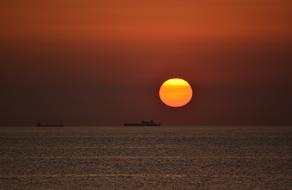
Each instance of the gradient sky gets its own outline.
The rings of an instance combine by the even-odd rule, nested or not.
[[[0,3],[0,118],[0,125],[34,125],[37,121],[62,123],[77,125],[117,125],[127,122],[152,119],[167,125],[195,125],[199,124],[222,125],[236,124],[241,125],[292,125],[292,73],[292,1],[282,0],[144,0],[54,0],[47,1],[27,0],[0,1]],[[193,101],[186,107],[178,109],[168,108],[159,100],[158,91],[163,81],[173,77],[182,77],[192,84],[194,91]]]

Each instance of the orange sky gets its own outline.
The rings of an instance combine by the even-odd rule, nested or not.
[[[128,120],[153,118],[169,124],[184,122],[188,124],[201,123],[227,123],[232,121],[236,123],[260,123],[270,117],[270,123],[282,120],[292,122],[285,114],[289,112],[292,79],[290,74],[292,49],[292,1],[286,0],[143,0],[52,0],[48,1],[26,0],[0,1],[0,87],[7,90],[0,95],[2,109],[9,110],[4,117],[6,122],[34,120],[35,110],[52,106],[51,109],[63,102],[64,109],[53,113],[43,110],[43,114],[38,115],[36,120],[55,120],[61,118],[70,121],[72,114],[76,119],[76,123],[89,120],[98,124],[116,124]],[[173,77],[181,77],[187,79],[198,92],[189,108],[180,112],[166,111],[157,99],[157,89],[162,81]],[[96,121],[96,115],[104,115],[102,121]],[[74,94],[71,101],[64,98],[69,94]],[[228,118],[229,111],[235,114],[233,118]],[[280,108],[284,110],[282,114],[276,113]],[[128,113],[124,110],[125,104],[128,108]],[[147,115],[144,110],[154,114]],[[31,107],[29,112],[24,108]],[[106,110],[97,111],[101,107]],[[110,120],[114,115],[116,120]],[[23,97],[18,97],[24,92]]]
[[[202,41],[206,42],[221,41],[227,42],[251,40],[264,41],[287,39],[291,39],[292,26],[291,25],[291,2],[282,0],[216,0],[196,1],[188,0],[178,1],[170,0],[140,1],[128,0],[124,1],[118,0],[103,0],[95,1],[87,0],[83,1],[61,0],[44,1],[26,0],[17,0],[13,1],[2,1],[0,10],[1,22],[1,39],[20,40],[28,39],[32,40],[51,41],[76,41],[98,45],[99,43],[118,44],[145,43],[155,45],[162,43],[183,43],[193,41]]]

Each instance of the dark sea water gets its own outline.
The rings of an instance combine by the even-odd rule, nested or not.
[[[152,128],[134,127],[75,127],[53,128],[6,128],[0,128],[0,190],[57,190],[66,189],[70,190],[81,189],[204,189],[231,189],[238,190],[242,189],[275,190],[279,189],[292,190],[292,127],[180,127],[169,128],[163,127]]]

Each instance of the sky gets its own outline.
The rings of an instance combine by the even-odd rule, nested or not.
[[[52,0],[48,1],[26,0],[0,1],[0,125],[34,125],[38,122],[61,123],[72,125],[120,125],[126,122],[133,122],[152,119],[165,125],[292,125],[292,99],[292,62],[292,2],[288,0],[142,0]],[[175,77],[183,78],[191,84],[194,91],[192,102],[183,108],[168,108],[160,100],[158,94],[160,85],[166,80]]]

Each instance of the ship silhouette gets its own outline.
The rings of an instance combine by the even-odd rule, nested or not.
[[[37,127],[64,127],[65,125],[64,124],[50,123],[44,123],[38,122],[37,125]]]
[[[145,121],[143,120],[139,123],[124,123],[124,126],[143,126],[148,127],[159,126],[162,124],[158,123],[155,123],[153,120],[149,121]]]

